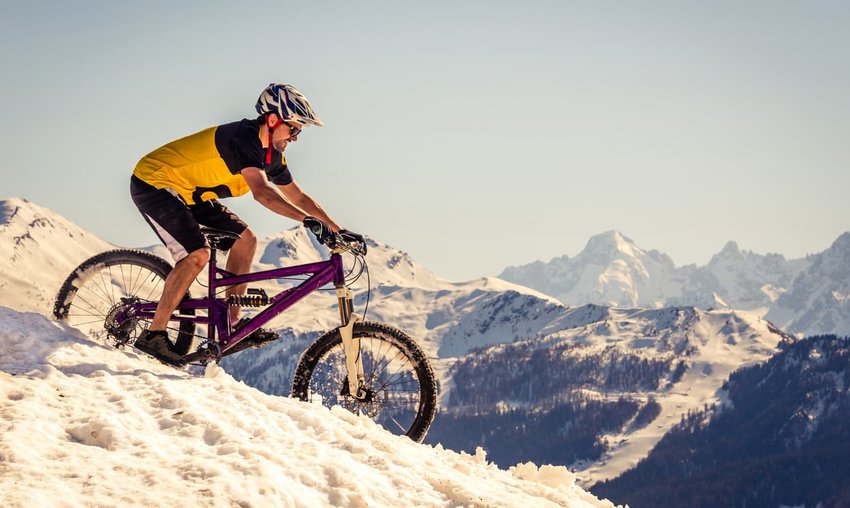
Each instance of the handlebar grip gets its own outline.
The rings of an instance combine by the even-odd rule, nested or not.
[[[308,216],[303,220],[303,224],[321,243],[325,243],[328,238],[328,233],[331,233],[328,227],[321,221],[313,217]]]

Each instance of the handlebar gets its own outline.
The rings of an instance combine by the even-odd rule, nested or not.
[[[319,220],[308,216],[304,221],[305,227],[310,230],[320,243],[326,245],[331,249],[339,249],[351,252],[358,255],[365,255],[367,251],[367,247],[365,241],[362,236],[343,230],[340,232],[334,232],[325,224]]]
[[[330,241],[326,241],[325,244],[332,249],[340,249],[351,252],[357,255],[365,255],[367,252],[367,246],[365,242],[347,235],[334,232]]]

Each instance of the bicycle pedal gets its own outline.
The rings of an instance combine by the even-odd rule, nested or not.
[[[280,338],[279,334],[275,332],[261,329],[259,329],[245,339],[259,344],[276,340]]]

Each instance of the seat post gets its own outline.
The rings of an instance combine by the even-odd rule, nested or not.
[[[216,295],[215,284],[216,278],[217,251],[220,246],[223,239],[227,238],[237,240],[241,237],[239,234],[229,231],[206,227],[202,227],[201,231],[206,237],[211,251],[209,261],[209,289],[208,294],[210,299],[214,299]]]
[[[216,275],[217,255],[217,251],[220,239],[216,237],[209,238],[210,250],[211,250],[208,265],[208,295],[210,299],[215,298],[215,284],[214,284]]]

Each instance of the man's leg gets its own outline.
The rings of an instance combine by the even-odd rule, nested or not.
[[[151,330],[165,330],[171,315],[185,295],[190,286],[209,260],[210,254],[210,248],[201,248],[192,252],[178,262],[168,276],[153,319],[149,328]]]
[[[230,240],[223,240],[220,245],[219,250],[229,252],[225,268],[232,273],[240,275],[250,271],[257,244],[257,237],[238,216],[217,200],[213,200],[194,205],[190,208],[193,216],[200,224],[238,234],[240,238],[234,241]],[[227,288],[226,295],[245,295],[247,288],[247,284]],[[231,321],[234,325],[241,315],[241,308],[237,306],[230,306],[229,316]]]
[[[249,272],[256,251],[257,239],[254,233],[248,227],[241,233],[241,237],[234,243],[229,252],[226,265],[226,269],[231,272],[237,274],[244,274]],[[247,289],[247,283],[229,288],[226,292],[226,296],[237,295],[241,296],[245,294]],[[231,323],[236,323],[239,319],[241,315],[241,306],[234,305],[230,307],[230,317]]]
[[[190,345],[191,337],[181,345],[178,339],[178,351],[170,340],[166,331],[171,315],[186,293],[193,280],[203,268],[209,258],[209,247],[197,221],[185,203],[172,189],[157,189],[133,176],[131,180],[131,197],[146,221],[169,250],[176,261],[175,267],[166,279],[162,294],[153,319],[148,329],[141,332],[134,343],[136,348],[169,364],[180,365],[181,359]]]

